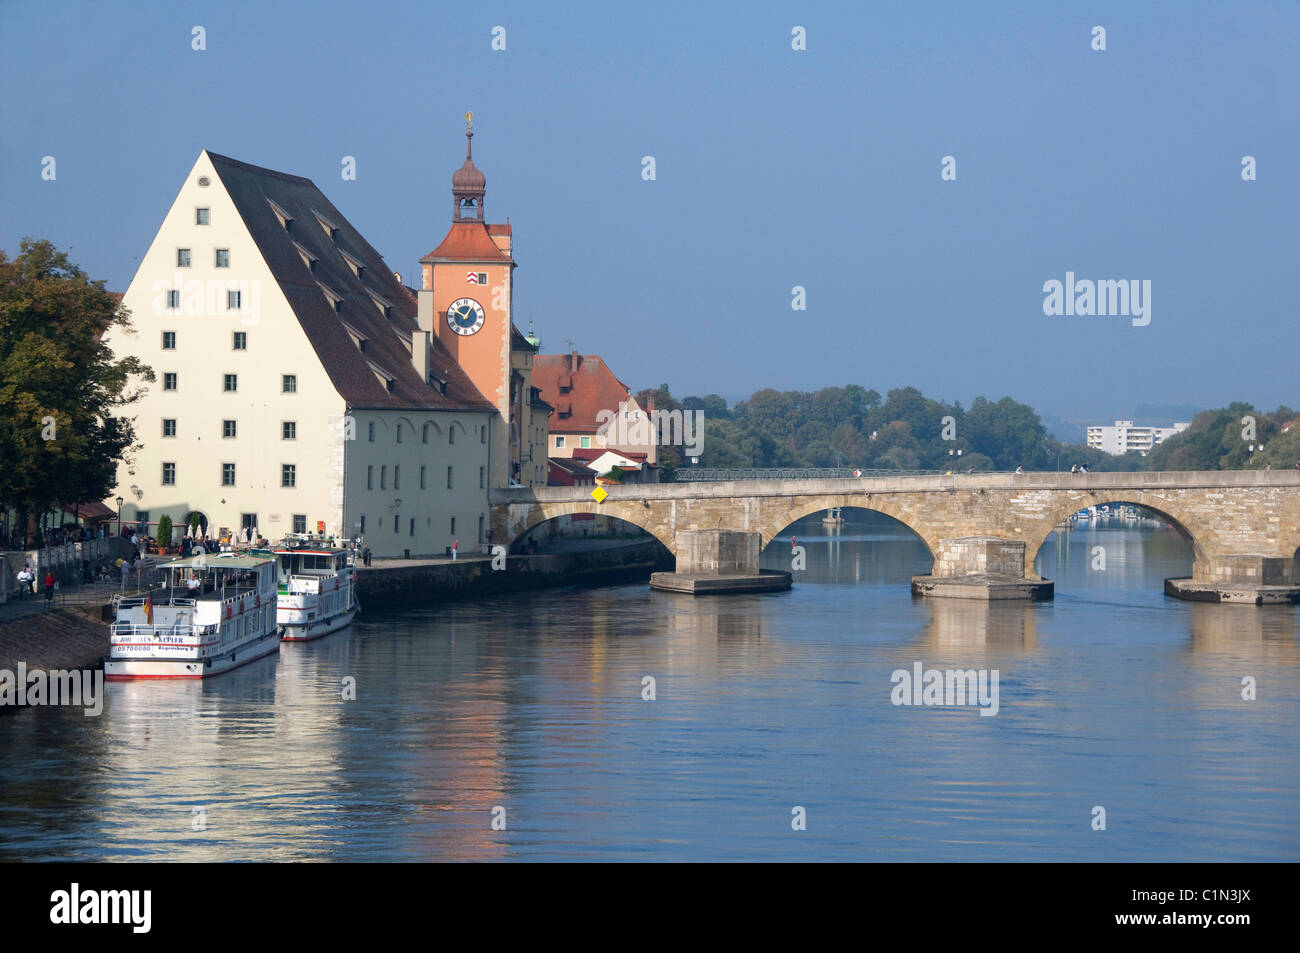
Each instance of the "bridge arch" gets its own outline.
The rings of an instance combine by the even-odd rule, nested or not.
[[[603,505],[585,502],[547,502],[530,505],[522,520],[514,521],[509,530],[508,548],[512,548],[530,532],[542,524],[567,515],[588,514],[610,517],[636,526],[658,540],[675,558],[676,554],[672,539],[665,539],[660,525],[656,524],[653,513],[639,504]]]
[[[1094,506],[1133,505],[1150,511],[1170,523],[1182,538],[1186,540],[1193,552],[1195,566],[1207,565],[1208,557],[1206,538],[1211,529],[1202,525],[1202,520],[1172,501],[1139,491],[1105,492],[1088,492],[1085,499],[1072,498],[1049,507],[1048,513],[1025,533],[1026,576],[1034,576],[1033,567],[1041,548],[1058,526],[1079,510]]]
[[[924,523],[902,503],[897,495],[876,494],[846,494],[813,498],[795,498],[787,507],[764,519],[760,531],[760,551],[792,524],[810,515],[836,507],[856,509],[879,513],[897,521],[917,536],[926,547],[932,561],[938,549],[939,539],[938,534],[928,530]]]

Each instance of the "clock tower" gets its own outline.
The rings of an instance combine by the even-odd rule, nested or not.
[[[421,260],[421,285],[418,296],[418,319],[421,330],[433,333],[499,413],[491,428],[490,487],[505,487],[511,478],[524,482],[530,450],[519,415],[519,393],[527,394],[531,375],[531,355],[536,351],[512,325],[513,270],[511,225],[489,225],[484,218],[485,177],[472,160],[472,113],[466,113],[466,155],[464,163],[452,176],[453,216],[449,231],[439,245]],[[522,348],[527,354],[512,354]]]

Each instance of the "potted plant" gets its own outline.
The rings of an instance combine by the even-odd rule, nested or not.
[[[159,520],[157,532],[157,545],[159,553],[165,553],[169,551],[172,541],[172,536],[173,528],[170,516],[163,514]]]

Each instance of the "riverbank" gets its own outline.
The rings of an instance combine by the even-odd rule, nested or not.
[[[479,556],[452,560],[385,560],[369,567],[357,567],[357,590],[364,611],[373,612],[399,606],[424,605],[459,599],[472,599],[504,593],[568,586],[592,586],[647,581],[653,571],[671,570],[676,562],[656,539],[606,545],[580,551],[527,555],[508,555],[502,560]]]
[[[82,609],[57,609],[0,622],[0,670],[16,672],[21,661],[28,671],[66,671],[100,669],[102,657],[108,654],[110,627]],[[20,710],[13,706],[0,704],[0,714]],[[87,611],[97,613],[99,609],[93,607]]]

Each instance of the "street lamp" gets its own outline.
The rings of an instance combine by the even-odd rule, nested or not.
[[[124,500],[122,496],[115,497],[118,511],[117,515],[118,531],[118,536],[121,537],[121,510]]]

